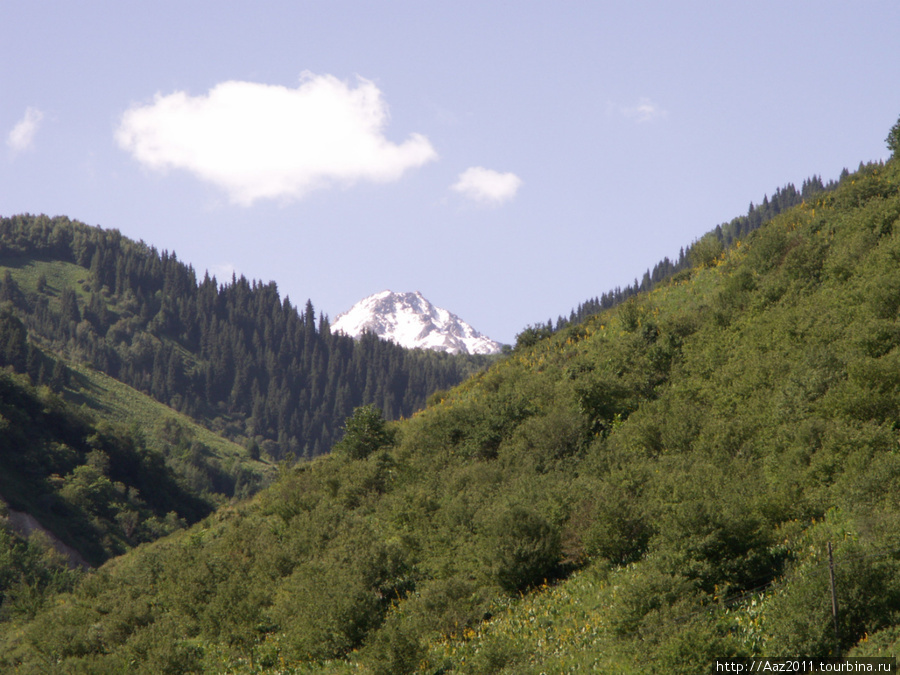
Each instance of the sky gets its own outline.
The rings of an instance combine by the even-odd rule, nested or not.
[[[863,162],[888,158],[884,139],[900,114],[900,4],[896,0],[705,2],[468,2],[228,1],[91,2],[2,0],[3,55],[0,61],[0,217],[22,213],[63,215],[144,241],[225,282],[235,273],[276,285],[296,306],[309,300],[332,319],[362,298],[384,290],[417,291],[494,339],[510,344],[525,326],[566,315],[579,303],[631,282],[650,267],[784,186],[818,174],[826,181]]]

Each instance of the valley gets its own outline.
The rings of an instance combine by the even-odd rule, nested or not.
[[[0,667],[34,673],[50,666],[70,672],[351,673],[702,673],[718,658],[750,656],[893,656],[900,640],[900,549],[897,538],[900,393],[900,166],[896,158],[862,166],[727,243],[714,231],[688,248],[689,265],[583,320],[527,328],[508,353],[477,362],[417,350],[416,368],[465,363],[474,369],[457,384],[431,380],[426,401],[397,416],[374,382],[359,388],[378,395],[351,408],[324,452],[290,457],[265,421],[267,401],[254,395],[248,413],[241,392],[286,387],[274,369],[246,368],[233,356],[229,379],[220,381],[212,329],[167,306],[194,293],[129,296],[100,264],[78,293],[62,289],[56,305],[14,267],[4,279],[3,357],[13,364],[3,376],[0,490],[16,511],[45,512],[69,528],[70,541],[91,544],[96,571],[70,571],[45,548],[0,529],[10,560],[0,571]],[[281,339],[297,346],[287,364],[345,350],[354,365],[360,349],[387,361],[402,348],[370,338],[334,338],[327,320],[309,310],[294,317],[268,287],[236,279],[232,285],[197,284],[198,302],[224,303],[213,325],[265,344],[256,323],[231,322],[226,308],[285,318]],[[99,375],[101,354],[152,395]],[[84,261],[104,254],[76,242],[106,236],[76,227],[70,248]],[[157,472],[151,482],[129,469],[137,459]],[[4,221],[5,237],[41,224]],[[833,615],[828,563],[835,568],[837,619]],[[168,254],[144,259],[181,271]],[[168,484],[170,503],[154,490]],[[24,485],[51,491],[41,499]],[[197,403],[183,392],[206,392]]]

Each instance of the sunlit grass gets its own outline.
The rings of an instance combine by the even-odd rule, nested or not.
[[[43,276],[46,282],[43,292],[49,299],[51,311],[58,312],[60,308],[60,298],[63,289],[69,288],[75,291],[81,301],[86,302],[90,296],[89,278],[90,274],[89,270],[72,263],[57,261],[47,261],[17,256],[0,255],[0,276],[7,268],[22,291],[28,293],[38,292],[39,279]]]
[[[139,429],[143,434],[148,446],[152,449],[163,452],[160,441],[164,427],[168,421],[174,421],[188,430],[191,436],[212,450],[214,454],[229,463],[240,463],[246,471],[264,478],[264,482],[269,483],[275,476],[276,467],[267,462],[250,460],[247,450],[241,446],[218,435],[198,424],[191,418],[170,408],[150,397],[84,364],[69,363],[69,367],[76,375],[76,383],[64,392],[64,398],[77,405],[83,405],[102,418]]]

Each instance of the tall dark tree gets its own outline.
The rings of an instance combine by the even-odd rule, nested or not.
[[[888,148],[891,152],[893,158],[897,158],[900,153],[900,117],[897,122],[891,129],[886,139],[886,143]]]

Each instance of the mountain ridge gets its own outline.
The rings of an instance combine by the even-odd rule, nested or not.
[[[357,338],[368,332],[407,348],[443,351],[452,354],[494,354],[501,351],[502,345],[479,332],[452,312],[434,305],[418,291],[397,293],[390,290],[385,290],[362,299],[350,309],[338,315],[332,324],[332,330]]]

